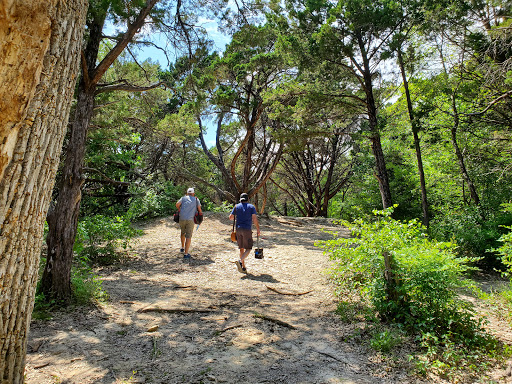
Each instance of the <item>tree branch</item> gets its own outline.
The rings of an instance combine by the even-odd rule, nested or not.
[[[512,90],[511,90],[502,95],[490,102],[490,104],[483,110],[479,112],[471,113],[467,114],[463,114],[463,115],[470,116],[476,116],[484,114],[494,105],[503,99],[507,97],[512,95]]]
[[[144,24],[146,18],[159,0],[149,0],[144,8],[140,12],[133,24],[128,23],[128,29],[112,50],[110,50],[103,60],[99,64],[91,73],[91,79],[90,83],[93,85],[98,83],[101,78],[111,65],[118,57],[132,40],[134,36]]]
[[[106,92],[118,91],[137,92],[143,92],[149,90],[154,89],[162,85],[166,86],[164,82],[160,82],[149,86],[138,86],[126,83],[119,84],[113,85],[108,85],[102,86],[98,84],[98,88],[95,92],[95,96],[96,95]]]

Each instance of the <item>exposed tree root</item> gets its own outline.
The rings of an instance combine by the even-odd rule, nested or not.
[[[266,288],[279,294],[285,295],[298,296],[307,294],[313,291],[314,290],[310,290],[305,292],[296,292],[298,293],[291,292],[287,292],[281,291],[277,289],[266,285]]]
[[[269,321],[282,326],[292,329],[296,329],[296,327],[284,321],[265,315],[257,313],[256,314],[255,312],[254,317]]]

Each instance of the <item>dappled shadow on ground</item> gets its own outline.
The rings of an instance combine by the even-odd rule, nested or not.
[[[270,275],[267,274],[255,275],[248,272],[248,274],[241,278],[244,279],[248,279],[256,281],[271,283],[277,283],[281,282]]]
[[[82,308],[56,313],[51,321],[33,321],[30,339],[26,379],[26,384],[80,383],[117,384],[133,382],[170,383],[370,383],[410,383],[406,368],[401,367],[392,373],[394,360],[384,361],[368,347],[353,340],[352,335],[362,330],[342,323],[333,312],[335,302],[321,274],[327,259],[313,243],[324,235],[320,230],[323,224],[307,220],[307,224],[287,218],[281,221],[261,219],[266,259],[249,261],[248,274],[240,274],[232,262],[239,256],[235,245],[229,239],[231,228],[227,215],[207,214],[204,224],[194,231],[191,261],[185,263],[179,251],[179,231],[171,218],[156,220],[142,227],[145,232],[132,252],[132,256],[119,265],[97,270],[109,295],[108,303],[92,308]]]
[[[61,363],[61,370],[50,374],[59,377],[62,383],[118,383],[131,377],[138,382],[167,383],[198,383],[202,382],[249,383],[323,383],[332,382],[377,383],[366,373],[366,369],[353,356],[368,352],[359,346],[342,343],[337,335],[339,329],[335,319],[321,311],[311,311],[306,315],[298,297],[295,302],[267,291],[253,295],[200,289],[161,292],[156,284],[146,281],[144,289],[160,291],[151,304],[124,301],[90,311],[82,309],[74,313],[57,313],[52,322],[34,322],[33,328],[47,327],[44,340],[31,339],[32,346],[41,342],[37,349],[29,354],[28,383],[32,370],[50,367],[57,355]],[[312,333],[322,323],[328,332],[317,334]],[[58,349],[48,347],[59,344]],[[83,381],[85,376],[93,381]],[[73,324],[63,328],[62,324]]]

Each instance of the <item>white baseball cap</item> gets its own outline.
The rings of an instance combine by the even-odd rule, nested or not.
[[[195,192],[194,188],[190,188],[187,190],[187,194],[191,194],[195,193]]]

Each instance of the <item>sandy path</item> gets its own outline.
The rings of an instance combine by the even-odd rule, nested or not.
[[[178,230],[171,217],[144,225],[144,234],[135,246],[131,257],[120,265],[98,270],[110,299],[108,303],[97,308],[80,308],[70,312],[58,312],[51,321],[34,321],[30,333],[26,378],[27,384],[62,383],[376,383],[418,383],[422,381],[407,375],[410,367],[400,365],[405,359],[383,359],[356,337],[364,331],[363,325],[342,323],[334,313],[335,301],[324,270],[329,266],[328,258],[314,244],[315,240],[331,238],[322,229],[340,230],[327,220],[281,218],[261,219],[264,251],[264,260],[256,260],[252,254],[247,263],[248,275],[239,274],[233,262],[237,259],[237,247],[229,241],[230,223],[225,214],[206,213],[204,222],[194,234],[191,252],[193,260],[185,263],[179,253]]]

